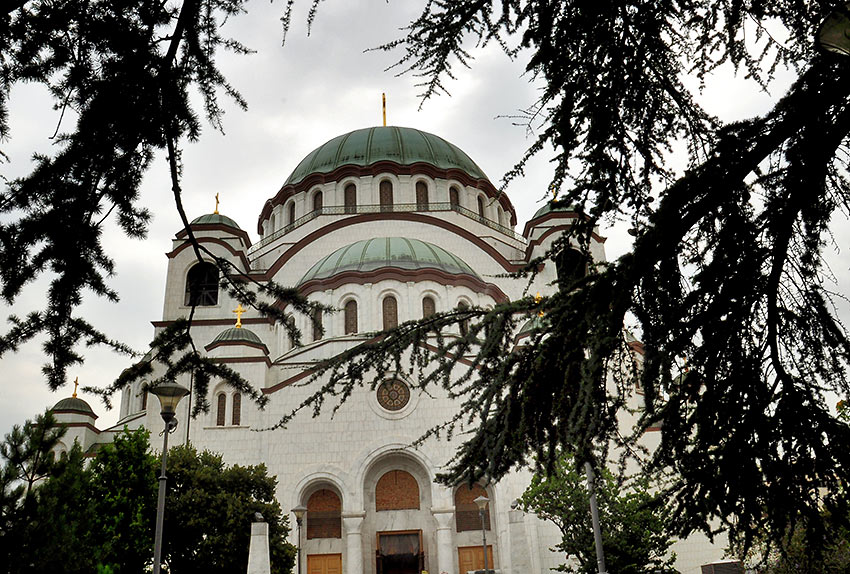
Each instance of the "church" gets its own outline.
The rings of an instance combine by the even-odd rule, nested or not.
[[[520,226],[508,195],[499,192],[468,154],[442,138],[418,129],[382,126],[352,131],[323,143],[298,163],[280,188],[260,206],[254,243],[243,225],[217,211],[196,217],[190,225],[200,244],[257,281],[296,287],[306,298],[339,310],[315,317],[324,329],[315,329],[311,317],[292,316],[303,337],[296,346],[285,328],[238,306],[219,285],[217,266],[197,260],[183,229],[178,231],[166,256],[167,278],[162,317],[152,322],[157,332],[195,308],[192,331],[196,344],[208,356],[235,369],[270,400],[264,411],[225,384],[209,385],[210,413],[190,421],[191,394],[178,405],[179,426],[169,441],[221,453],[228,464],[265,464],[278,482],[277,497],[283,508],[307,507],[302,532],[292,527],[291,542],[300,544],[304,572],[314,574],[461,574],[485,567],[481,520],[474,500],[482,495],[490,500],[484,518],[487,564],[502,574],[545,574],[564,561],[564,555],[550,551],[561,539],[557,527],[519,509],[516,503],[531,479],[526,469],[514,472],[497,483],[453,488],[435,483],[435,477],[455,452],[460,440],[428,440],[415,448],[410,445],[432,426],[453,416],[458,406],[440,388],[421,393],[403,373],[385,372],[375,390],[360,387],[334,415],[301,413],[285,429],[262,432],[298,406],[322,381],[307,385],[313,364],[368,340],[375,331],[460,306],[486,307],[525,296],[528,281],[503,277],[544,253],[577,215],[545,206]],[[122,392],[119,423],[109,429],[97,429],[95,412],[77,394],[54,405],[54,415],[69,426],[65,449],[78,439],[85,450],[94,450],[124,428],[148,428],[155,437],[163,428],[158,401],[143,390],[144,382]],[[696,536],[676,544],[677,568],[683,573],[724,572],[723,547]],[[544,265],[530,289],[545,294],[554,290],[555,266]],[[604,238],[594,233],[591,251],[596,261],[605,261]],[[533,323],[532,318],[515,335],[520,346]],[[639,408],[641,397],[637,388],[632,401]],[[647,436],[647,445],[657,444],[658,437]],[[191,389],[190,379],[176,381]]]

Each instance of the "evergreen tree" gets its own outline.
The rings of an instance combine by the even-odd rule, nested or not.
[[[546,82],[539,101],[527,113],[538,138],[506,180],[521,172],[529,156],[551,146],[556,155],[553,180],[558,204],[574,206],[581,216],[548,256],[554,262],[570,244],[587,251],[593,226],[615,219],[630,221],[637,240],[631,253],[561,286],[560,293],[540,301],[520,300],[490,310],[467,308],[405,325],[317,370],[332,377],[320,392],[346,398],[351,388],[412,354],[423,384],[441,384],[463,401],[463,412],[440,431],[471,419],[473,431],[445,477],[446,481],[496,479],[533,453],[550,471],[564,450],[582,460],[605,460],[605,446],[620,441],[617,415],[638,376],[647,407],[635,437],[649,424],[663,423],[663,441],[651,465],[675,471],[667,492],[678,534],[710,529],[714,518],[748,541],[760,531],[780,538],[794,516],[816,531],[824,525],[820,515],[850,478],[850,427],[826,407],[827,392],[849,395],[850,340],[834,312],[822,257],[831,218],[848,210],[846,137],[850,128],[850,65],[846,59],[818,52],[813,40],[819,23],[833,10],[847,11],[843,0],[752,2],[645,0],[627,3],[562,0],[441,0],[424,3],[423,13],[389,49],[400,51],[399,67],[424,77],[424,98],[441,92],[455,65],[470,65],[470,44],[498,42],[510,56],[527,53],[529,74]],[[247,50],[240,43],[220,36],[220,23],[248,7],[248,0],[184,0],[175,4],[135,0],[112,2],[34,0],[9,4],[0,23],[0,136],[7,137],[6,98],[13,84],[35,80],[48,86],[59,108],[72,107],[79,117],[53,157],[39,157],[33,173],[10,184],[0,198],[0,290],[7,302],[16,302],[23,286],[47,270],[53,274],[45,308],[17,318],[0,342],[1,354],[43,332],[50,361],[45,371],[52,389],[64,383],[67,367],[81,360],[78,342],[124,348],[74,313],[85,291],[116,299],[105,279],[114,266],[99,237],[102,217],[113,212],[129,236],[143,236],[150,215],[139,206],[138,185],[156,149],[167,151],[175,202],[199,259],[202,255],[181,206],[179,145],[200,134],[200,122],[187,94],[199,88],[210,124],[222,126],[216,89],[244,103],[215,66],[217,49]],[[727,63],[765,87],[780,66],[800,71],[790,90],[764,115],[727,125],[707,114],[682,82],[687,73],[706,83],[712,71]],[[193,347],[185,321],[158,337],[152,357],[168,364],[167,377],[194,370],[197,394],[205,396],[210,376],[220,376],[261,401],[259,393],[232,371],[204,360]],[[227,286],[239,301],[283,322],[282,305],[309,315],[311,308],[295,291],[273,284],[258,285],[217,259]],[[513,331],[522,313],[545,311],[548,322],[526,348],[513,353]],[[635,316],[646,350],[642,370],[634,371],[623,325],[628,314]],[[437,337],[435,354],[420,345],[438,328],[469,320],[473,325],[461,339]],[[679,140],[688,145],[689,167],[681,178],[665,165],[664,157]],[[124,373],[110,391],[151,371],[148,359]],[[458,356],[470,357],[472,366],[457,378]],[[686,357],[694,376],[679,376]],[[285,3],[284,26],[288,26],[292,1]],[[311,22],[321,0],[311,0]],[[618,376],[612,393],[606,374]],[[304,405],[321,405],[319,394]]]

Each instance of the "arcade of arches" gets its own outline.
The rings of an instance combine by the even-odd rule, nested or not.
[[[343,489],[322,479],[302,492],[301,500],[308,510],[305,517],[306,534],[302,550],[308,574],[361,574],[366,571],[381,574],[419,574],[423,571],[454,573],[483,568],[483,550],[481,544],[481,518],[473,499],[482,496],[493,497],[482,487],[464,485],[446,492],[450,497],[451,507],[437,508],[431,498],[446,487],[435,485],[424,468],[406,456],[394,454],[372,465],[364,477],[363,510],[350,512]],[[497,557],[488,534],[488,564],[492,568]],[[492,529],[489,509],[484,515],[484,525],[487,531]]]

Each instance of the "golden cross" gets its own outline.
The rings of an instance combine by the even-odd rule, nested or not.
[[[219,214],[219,193],[216,193],[215,197],[216,203],[215,209],[214,212],[215,214]]]
[[[75,384],[74,391],[72,395],[73,399],[77,397],[78,377],[76,377],[74,383]]]
[[[382,102],[383,122],[383,126],[386,126],[386,94],[382,92]]]
[[[553,200],[557,199],[558,191],[557,187],[553,184],[551,185],[550,186],[550,190],[553,196]]]
[[[237,314],[237,319],[235,327],[238,328],[242,328],[241,317],[241,315],[247,311],[246,309],[242,308],[241,304],[241,302],[233,312]]]

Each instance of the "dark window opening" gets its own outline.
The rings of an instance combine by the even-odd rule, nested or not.
[[[478,213],[479,217],[484,218],[485,218],[484,205],[484,201],[482,197],[478,195],[477,201]]]
[[[393,211],[393,190],[392,183],[387,180],[380,181],[379,193],[380,207],[381,211]]]
[[[579,250],[571,248],[565,248],[555,255],[555,263],[559,286],[567,288],[576,281],[582,278],[587,274],[588,266],[588,257]]]
[[[323,333],[322,323],[323,315],[321,309],[314,309],[311,314],[312,330],[312,337],[313,341],[318,341],[322,339]]]
[[[241,424],[241,394],[237,392],[233,395],[232,402],[232,423],[230,424],[237,426]]]
[[[469,332],[469,319],[465,319],[459,322],[459,328],[461,336],[466,336]],[[463,311],[469,309],[469,306],[466,302],[462,301],[458,303],[457,308],[458,310]]]
[[[398,326],[398,307],[397,300],[392,296],[388,296],[383,299],[382,304],[383,325],[383,329],[386,330],[394,328]]]
[[[190,306],[212,306],[217,305],[218,300],[219,278],[219,271],[215,264],[207,262],[196,264],[191,268],[187,275],[185,297],[185,305]]]
[[[323,205],[323,195],[321,191],[315,193],[313,200],[313,210],[318,211],[322,209]]]
[[[344,334],[354,334],[358,332],[357,302],[353,300],[349,300],[345,305],[344,310]]]
[[[357,199],[356,187],[354,184],[350,184],[345,187],[344,194],[344,209],[345,213],[356,213]]]
[[[217,426],[225,426],[226,394],[220,393],[217,398],[216,425]]]
[[[453,207],[460,205],[459,198],[459,192],[456,187],[451,187],[449,193],[450,205]]]
[[[417,210],[423,211],[427,211],[429,206],[428,189],[426,184],[422,181],[418,181],[415,186],[416,190],[416,198]]]
[[[432,316],[436,313],[435,302],[433,298],[429,296],[425,296],[422,301],[422,317],[425,318]]]

